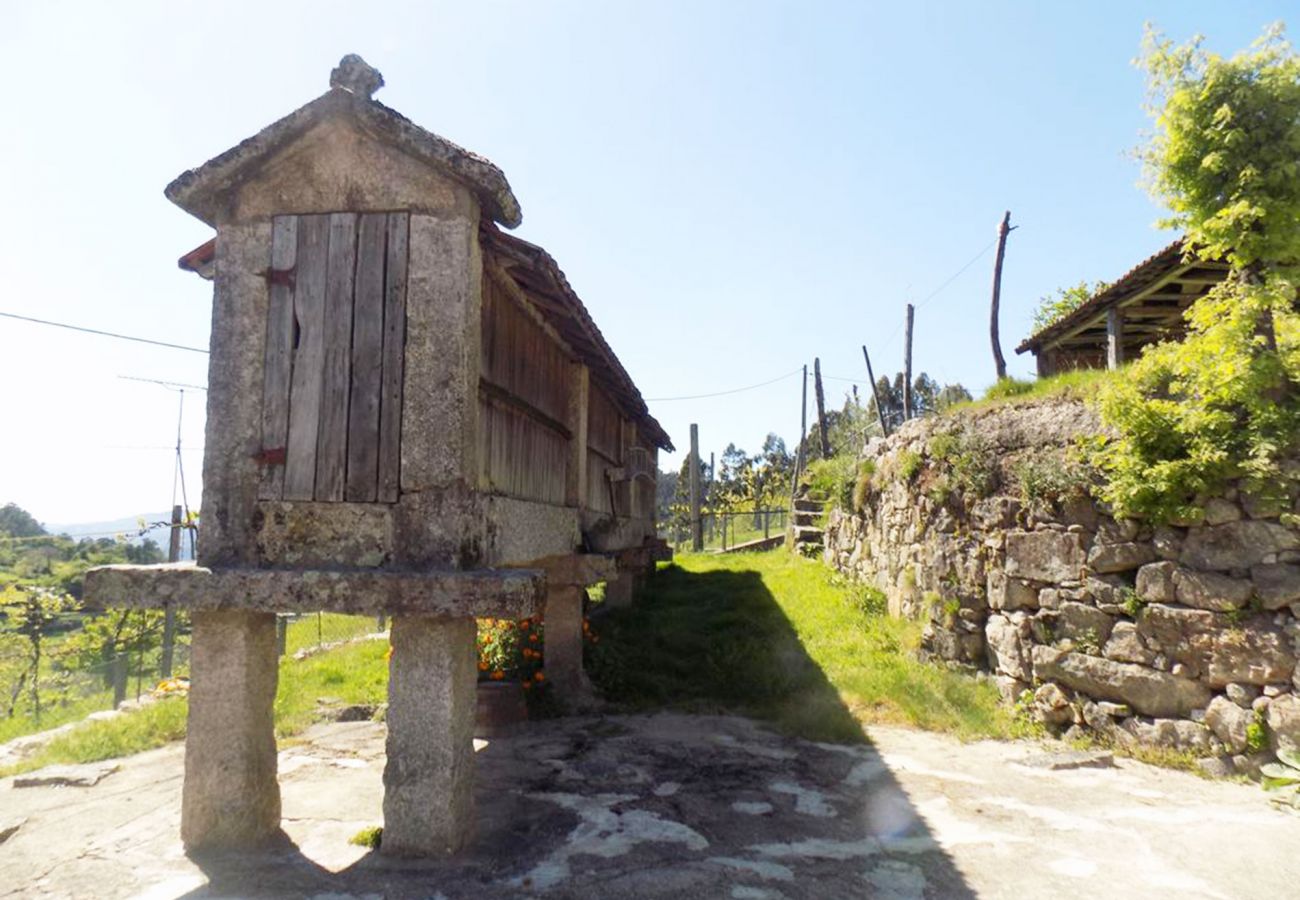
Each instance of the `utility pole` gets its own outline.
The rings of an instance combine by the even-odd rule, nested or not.
[[[698,424],[690,424],[689,492],[692,551],[701,552],[703,548],[703,540],[700,507],[700,469],[698,431]]]
[[[908,302],[906,309],[905,341],[904,352],[904,377],[903,392],[904,420],[910,420],[913,414],[912,399],[912,355],[914,308],[912,304]]]
[[[802,471],[803,459],[803,450],[806,432],[807,402],[807,368],[806,363],[803,367],[802,381],[801,422],[800,438],[796,450],[794,470],[792,476],[791,494],[792,504],[797,488],[799,477]]]
[[[823,459],[830,459],[831,451],[825,414],[824,394],[820,369],[820,358],[814,358],[814,376],[815,396],[817,405],[818,425],[820,438],[821,454]]]
[[[168,604],[164,611],[164,616],[160,668],[162,678],[166,679],[171,677],[173,669],[175,633],[175,611],[172,605]],[[169,563],[177,563],[180,559],[182,523],[182,506],[174,505],[172,509],[170,528],[168,558]]]
[[[880,398],[866,346],[863,344],[862,349],[871,387],[872,394],[876,404],[879,422],[882,429],[882,435],[887,437],[889,432],[884,411],[881,405]]]
[[[994,268],[990,320],[990,335],[997,377],[999,381],[1006,378],[1006,363],[1000,344],[999,327],[1000,288],[1007,236],[1013,228],[1009,223],[1011,214],[1006,210],[998,228],[998,242]]]

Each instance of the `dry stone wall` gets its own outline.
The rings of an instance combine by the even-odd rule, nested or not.
[[[875,440],[864,450],[864,468],[872,474],[855,493],[856,511],[832,511],[826,534],[826,561],[834,567],[885,591],[892,613],[924,620],[923,653],[992,675],[1007,702],[1023,704],[1055,731],[1094,731],[1122,744],[1133,742],[1193,752],[1209,772],[1253,774],[1280,747],[1300,748],[1300,460],[1286,467],[1287,477],[1266,503],[1231,488],[1203,503],[1204,515],[1165,526],[1114,517],[1088,491],[1092,476],[1073,451],[1079,438],[1098,434],[1102,426],[1082,403],[1061,401],[969,409],[958,414],[910,422],[887,440]]]

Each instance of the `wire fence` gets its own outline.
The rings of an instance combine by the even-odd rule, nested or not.
[[[153,695],[187,691],[191,657],[191,623],[188,615],[178,613],[170,641],[155,630],[132,640],[117,641],[96,653],[96,662],[87,665],[85,647],[72,653],[66,640],[47,640],[38,659],[34,659],[29,643],[14,639],[0,649],[0,742],[56,727]],[[383,617],[322,613],[280,615],[277,619],[278,653],[286,659],[300,659],[387,628]]]
[[[704,552],[717,552],[733,549],[739,545],[784,534],[788,524],[789,513],[786,508],[742,511],[701,513],[701,526]],[[658,536],[670,543],[676,552],[689,551],[691,546],[691,535],[689,523],[683,522],[661,523]]]

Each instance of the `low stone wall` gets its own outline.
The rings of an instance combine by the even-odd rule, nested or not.
[[[826,534],[826,562],[885,591],[893,614],[924,619],[923,649],[928,655],[992,674],[1007,702],[1024,703],[1053,730],[1092,730],[1121,743],[1136,742],[1194,752],[1209,772],[1253,774],[1280,746],[1300,749],[1300,462],[1287,467],[1289,477],[1271,502],[1254,501],[1233,487],[1206,502],[1198,520],[1160,526],[1115,518],[1087,492],[1092,476],[1071,451],[1079,437],[1098,434],[1101,425],[1080,402],[1048,402],[967,410],[958,414],[910,422],[885,441],[875,440],[864,451],[864,468],[875,473],[856,491],[857,512],[832,511]]]

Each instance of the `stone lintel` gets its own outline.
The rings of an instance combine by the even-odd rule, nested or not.
[[[93,568],[86,573],[85,596],[90,603],[112,607],[289,612],[327,611],[360,614],[398,614],[457,618],[498,617],[520,619],[534,615],[542,608],[545,581],[542,572],[528,569],[447,571],[223,569],[211,569],[188,564],[168,565],[116,565]]]
[[[609,580],[616,575],[616,560],[608,556],[597,554],[575,554],[543,558],[527,563],[528,569],[544,572],[548,586],[559,585],[571,585],[586,586]]]

